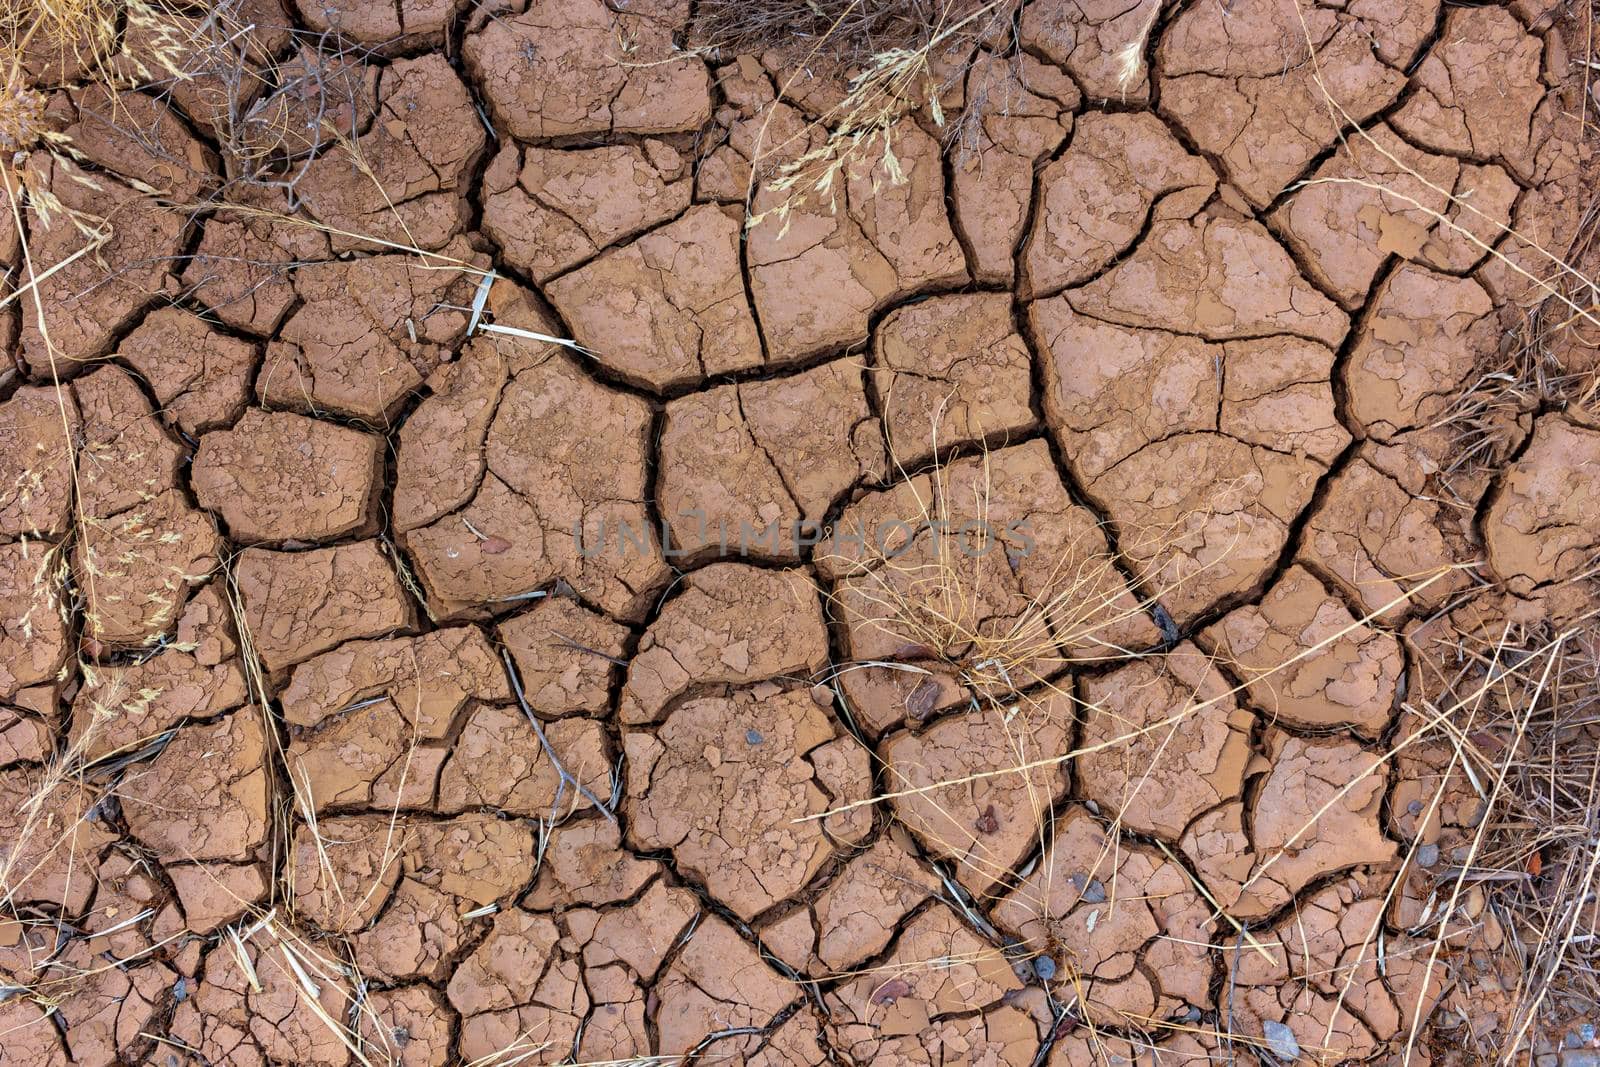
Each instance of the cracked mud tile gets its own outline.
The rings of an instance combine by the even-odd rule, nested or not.
[[[852,662],[942,660],[913,706],[864,708],[868,723],[892,723],[904,715],[921,720],[949,697],[942,678],[982,687],[1027,688],[1070,663],[1122,657],[1159,641],[1159,634],[1118,573],[1105,534],[1093,513],[1071,502],[1044,441],[1035,441],[956,462],[855,502],[840,517],[839,550],[817,558],[823,576],[838,581],[834,602],[848,628],[848,653]],[[882,684],[882,666],[842,674],[847,695],[893,694],[898,687]],[[852,552],[845,535],[862,540]]]
[[[1234,802],[1213,810],[1196,821],[1184,835],[1183,847],[1222,910],[1242,921],[1268,915],[1295,897],[1307,885],[1323,875],[1368,864],[1384,864],[1394,857],[1397,846],[1383,834],[1378,820],[1387,782],[1373,752],[1352,741],[1298,738],[1272,732],[1266,742],[1264,779],[1249,800],[1249,829],[1245,824],[1245,803]]]
[[[1519,189],[1511,177],[1496,165],[1481,166],[1420,150],[1400,139],[1388,125],[1379,125],[1346,141],[1273,215],[1286,241],[1316,278],[1349,311],[1366,302],[1379,269],[1391,255],[1442,271],[1463,272],[1485,257],[1507,224]]]
[[[882,438],[868,405],[859,368],[849,360],[839,360],[792,377],[718,387],[669,402],[660,438],[661,473],[657,490],[665,520],[673,531],[674,549],[690,555],[751,553],[797,562],[808,530],[815,541],[828,508],[847,490],[861,482],[880,482],[886,472]]]
[[[27,187],[48,190],[61,204],[46,226],[31,197],[26,216],[32,262],[63,265],[38,284],[39,301],[22,300],[21,362],[36,376],[50,377],[52,357],[46,350],[44,332],[48,332],[61,375],[108,352],[120,331],[134,322],[140,310],[172,284],[170,273],[185,225],[183,215],[105,174],[86,181],[86,173],[41,152],[27,158]],[[90,240],[74,223],[68,212],[106,221],[112,232],[92,255],[76,255]],[[116,284],[101,284],[109,274],[116,278]],[[38,319],[41,304],[46,318]]]
[[[414,59],[397,59],[381,71],[378,83],[378,110],[371,128],[350,145],[337,144],[311,161],[295,190],[312,216],[335,232],[329,234],[334,250],[371,249],[380,241],[428,250],[442,249],[465,224],[469,211],[465,183],[487,140],[468,92],[442,53]]]
[[[71,1064],[64,1046],[61,1035],[46,1010],[29,998],[15,997],[0,1005],[0,1032],[7,1035],[7,1047],[0,1051],[0,1064],[9,1067],[67,1067]]]
[[[1239,1028],[1244,1038],[1263,1038],[1263,1023],[1276,1022],[1289,1027],[1299,1045],[1339,1062],[1366,1060],[1384,1051],[1387,1042],[1408,1034],[1418,1000],[1427,985],[1430,1004],[1423,1009],[1424,1020],[1431,1015],[1431,1003],[1442,993],[1443,969],[1437,966],[1431,982],[1425,978],[1432,943],[1403,936],[1390,936],[1380,953],[1377,943],[1383,923],[1383,884],[1354,876],[1317,891],[1297,908],[1295,916],[1268,935],[1258,935],[1269,955],[1248,951],[1230,957],[1228,984],[1234,988]]]
[[[1501,162],[1525,181],[1534,177],[1534,155],[1537,148],[1535,115],[1547,93],[1541,76],[1544,46],[1538,37],[1526,31],[1510,12],[1497,7],[1451,9],[1446,15],[1438,42],[1416,69],[1411,93],[1392,119],[1395,128],[1415,142],[1438,151],[1481,161]]]
[[[668,886],[658,879],[632,905],[605,910],[593,920],[580,912],[574,914],[576,931],[593,924],[582,948],[586,975],[595,1003],[578,1048],[580,1060],[593,1062],[641,1055],[651,1047],[647,1018],[658,1005],[650,987],[670,951],[678,943],[699,912],[699,903],[689,890]]]
[[[910,469],[925,463],[936,451],[980,440],[1025,436],[1036,424],[1028,399],[1031,389],[1031,356],[1015,329],[1009,295],[977,293],[934,297],[890,313],[876,328],[871,376],[893,464]]]
[[[372,637],[413,626],[415,610],[393,567],[372,540],[326,548],[293,552],[251,548],[237,554],[234,571],[252,646],[270,675],[280,676],[293,665],[351,639]]]
[[[515,909],[496,915],[490,935],[459,965],[449,983],[449,1000],[464,1020],[459,1042],[462,1055],[476,1059],[525,1043],[543,1058],[556,1062],[568,1058],[591,1004],[578,961],[558,949],[564,934],[556,919]]]
[[[497,656],[479,629],[455,626],[416,637],[352,641],[298,665],[281,694],[283,717],[291,726],[312,727],[340,711],[375,697],[386,697],[405,712],[424,738],[444,738],[467,701],[508,702],[512,693]]]
[[[185,927],[192,933],[205,935],[255,909],[268,895],[272,878],[265,863],[240,864],[198,863],[194,864],[167,864],[164,869],[176,889],[183,912]]]
[[[385,814],[321,818],[314,834],[306,825],[297,826],[290,846],[289,865],[294,904],[301,919],[331,933],[361,934],[363,939],[394,939],[398,931],[439,928],[460,943],[473,929],[461,915],[497,903],[505,904],[525,883],[536,850],[533,835],[525,825],[490,815],[467,814],[441,821],[402,817],[393,821]]]
[[[713,896],[746,921],[800,890],[815,876],[834,850],[830,838],[858,839],[861,831],[844,812],[818,819],[831,808],[869,795],[871,778],[867,754],[804,689],[785,691],[765,685],[728,696],[706,696],[679,704],[652,733],[628,731],[623,738],[626,766],[625,804],[629,842],[640,849],[671,849],[681,870],[698,879]]]
[[[177,1004],[168,1033],[199,1054],[204,1062],[256,1067],[285,1061],[310,1067],[346,1067],[352,1056],[340,1034],[323,1019],[345,1020],[356,1003],[356,992],[339,972],[337,958],[324,955],[332,950],[302,933],[274,925],[268,931],[259,930],[247,941],[220,944],[208,953],[198,982],[190,981],[186,996]],[[310,977],[315,994],[308,994],[298,975]]]
[[[626,666],[629,630],[565,596],[551,596],[536,601],[532,608],[498,624],[500,639],[515,660],[529,705],[544,719],[576,714],[602,716],[607,712],[613,683]]]
[[[865,851],[850,859],[812,902],[761,926],[757,932],[766,948],[797,971],[815,978],[838,976],[884,951],[895,935],[902,920],[924,902],[940,894],[942,884],[932,871],[917,859],[902,831],[891,830]]]
[[[67,531],[71,521],[73,471],[67,441],[70,434],[75,444],[80,428],[79,412],[71,390],[39,386],[22,386],[0,405],[0,537],[8,541],[28,534],[46,541]]]
[[[1186,641],[1162,656],[1135,663],[1083,682],[1084,727],[1079,745],[1086,751],[1072,762],[1083,796],[1096,802],[1105,815],[1117,818],[1130,830],[1176,842],[1194,818],[1222,803],[1239,799],[1243,793],[1246,769],[1251,760],[1250,733],[1254,718],[1230,694],[1231,686],[1204,653]]]
[[[1329,595],[1317,578],[1300,566],[1291,566],[1256,604],[1241,607],[1204,632],[1206,639],[1214,645],[1220,658],[1244,679],[1250,700],[1268,720],[1308,729],[1348,728],[1370,739],[1380,735],[1391,720],[1405,661],[1395,636],[1358,622],[1340,598]]]
[[[542,284],[610,246],[628,240],[680,214],[689,206],[693,180],[688,160],[668,143],[651,139],[639,144],[568,150],[508,146],[501,149],[483,176],[483,231],[501,247],[505,261]]]
[[[408,51],[424,47],[436,48],[443,44],[447,27],[465,5],[465,0],[400,0],[392,5],[364,3],[359,0],[292,0],[292,8],[297,11],[309,29],[318,34],[331,31],[354,41],[379,48]]]
[[[1373,437],[1385,442],[1402,430],[1424,427],[1445,413],[1487,355],[1496,349],[1498,332],[1489,295],[1476,280],[1441,275],[1407,263],[1388,277],[1379,289],[1343,370],[1351,416]]]
[[[470,501],[486,470],[482,446],[509,374],[498,343],[480,338],[467,341],[455,361],[441,364],[426,380],[427,395],[399,429],[393,511],[394,526],[402,533],[432,523]],[[555,324],[538,323],[553,329]]]
[[[150,858],[129,842],[121,840],[106,855],[95,872],[96,892],[92,907],[82,917],[80,927],[86,955],[100,955],[142,966],[144,958],[160,956],[161,942],[179,934],[187,927],[184,914]]]
[[[1109,836],[1103,826],[1082,807],[1072,806],[1055,823],[1055,833],[1034,871],[995,907],[994,921],[1020,938],[1031,951],[1047,955],[1057,964],[1056,979],[1063,994],[1085,988],[1083,1008],[1095,1025],[1136,1029],[1141,1020],[1174,1017],[1190,1006],[1204,1010],[1211,1006],[1211,908],[1176,862],[1151,848]]]
[[[1190,199],[1170,206],[1187,208],[1189,212],[1157,220],[1131,253],[1108,271],[1062,295],[1075,312],[1125,327],[1169,330],[1214,341],[1241,340],[1281,334],[1336,347],[1348,333],[1349,318],[1305,280],[1290,257],[1265,228],[1220,206],[1193,213],[1199,207]]]
[[[448,739],[466,708],[479,702],[508,702],[512,696],[500,663],[479,630],[453,627],[413,638],[350,642],[297,666],[282,693],[283,716],[290,729],[285,758],[293,783],[308,792],[314,811],[330,807],[427,807],[433,803],[441,768],[449,756]],[[519,713],[517,719],[530,742],[537,740]],[[457,772],[454,789],[463,788]]]
[[[85,636],[104,645],[135,646],[151,643],[172,629],[192,588],[200,584],[216,566],[222,541],[210,517],[192,507],[178,486],[182,449],[164,431],[136,382],[117,366],[105,366],[72,385],[82,417],[83,439],[79,447],[77,483],[83,535],[73,552],[74,571],[86,598]]]
[[[676,597],[668,601],[640,641],[638,651],[628,664],[619,713],[623,724],[658,722],[677,698],[702,686],[747,684],[768,679],[803,682],[820,674],[828,659],[827,636],[815,584],[804,570],[775,571],[732,562],[713,564],[687,574]]]
[[[74,382],[72,388],[82,420],[82,439],[78,449],[79,506],[87,516],[106,519],[150,500],[180,484],[178,470],[184,459],[182,447],[163,430],[135,380],[122,368],[108,364]]]
[[[758,1050],[746,1058],[747,1067],[820,1067],[833,1061],[834,1051],[825,1044],[821,1036],[821,1024],[814,1010],[809,1005],[803,1007],[772,1031]]]
[[[1220,599],[1246,591],[1271,571],[1294,523],[1326,469],[1350,440],[1337,418],[1329,376],[1335,353],[1321,343],[1291,336],[1217,342],[1151,328],[1135,329],[1103,322],[1075,308],[1074,290],[1030,307],[1031,322],[1046,349],[1044,410],[1068,462],[1119,528],[1120,545],[1153,586],[1151,592],[1181,621]],[[1183,485],[1171,485],[1164,472],[1187,470]]]
[[[65,1029],[65,1042],[73,1067],[114,1067],[153,1047],[144,1035],[159,1026],[176,973],[157,961],[122,967],[111,953],[95,953],[88,943],[77,942],[55,957],[43,978],[64,973],[80,975],[79,980],[63,985],[52,1006],[55,1018]]]
[[[977,937],[947,906],[936,905],[917,916],[901,931],[891,952],[881,963],[857,972],[825,998],[830,1012],[824,1029],[830,1044],[858,1063],[901,1065],[954,1062],[984,1063],[1017,1067],[1031,1062],[1039,1046],[1039,1032],[1027,1014],[1007,1003],[1008,995],[1022,990],[1021,984],[1003,954]]]
[[[413,255],[379,255],[368,258],[306,265],[293,272],[293,290],[301,303],[268,347],[255,386],[260,401],[319,415],[329,411],[380,425],[440,365],[448,362],[465,329],[476,278],[460,270],[429,267]],[[448,246],[443,253],[462,260],[479,260],[463,239]]]
[[[53,98],[51,107],[68,124],[62,132],[73,147],[75,157],[115,174],[173,204],[192,204],[215,190],[222,180],[216,155],[189,131],[188,126],[167,103],[140,92],[113,92],[103,84],[93,84]]]
[[[800,991],[770,968],[751,947],[722,919],[708,915],[699,923],[681,951],[668,966],[654,990],[659,1004],[654,1015],[659,1036],[659,1056],[684,1056],[707,1036],[751,1027],[764,1029],[780,1011],[800,997]],[[717,1056],[749,1055],[760,1046],[760,1034],[733,1033],[712,1045],[707,1053]]]
[[[315,810],[365,808],[389,809],[429,807],[434,801],[441,766],[449,756],[442,742],[421,735],[411,714],[388,699],[376,699],[331,715],[311,728],[292,727],[284,758],[296,791]]]
[[[333,252],[327,235],[310,226],[277,224],[273,214],[293,216],[285,199],[260,192],[230,193],[224,199],[225,207],[206,222],[198,248],[182,269],[182,289],[209,308],[211,314],[228,326],[262,337],[273,335],[297,300],[292,278],[301,265],[332,259]],[[236,214],[231,208],[243,208]]]
[[[1581,188],[1587,170],[1578,147],[1568,138],[1551,135],[1540,142],[1535,159],[1538,172],[1533,188],[1523,190],[1512,207],[1510,228],[1522,237],[1498,240],[1495,249],[1502,257],[1487,258],[1475,274],[1495,299],[1505,326],[1512,329],[1531,308],[1550,295],[1544,284],[1558,269],[1540,250],[1556,247],[1578,225],[1584,209]],[[1553,339],[1554,352],[1570,368],[1594,367],[1593,347],[1566,336],[1563,330]]]
[[[656,881],[631,904],[617,907],[584,907],[563,899],[559,914],[547,915],[515,910],[498,915],[488,936],[459,967],[449,983],[449,1000],[464,1018],[460,1042],[463,1056],[479,1056],[521,1044],[545,1046],[542,1058],[553,1061],[573,1053],[582,1062],[620,1062],[652,1052],[647,1013],[654,1010],[657,998],[647,991],[669,952],[689,928],[700,908],[691,892]],[[657,865],[637,864],[648,881]],[[592,901],[597,904],[613,899],[603,893]]]
[[[1140,55],[1160,6],[1158,0],[1141,0],[1131,5],[1115,0],[1041,0],[1024,7],[1020,24],[1020,44],[1066,70],[1091,98],[1144,105],[1149,99],[1149,79],[1141,61],[1131,77],[1125,76],[1123,54],[1131,45]]]
[[[397,988],[369,991],[356,1027],[364,1050],[371,1058],[394,1067],[443,1067],[450,1062],[454,1043],[452,1032],[453,1013],[439,992],[426,985],[411,985]]]
[[[547,349],[532,354],[524,343],[520,352],[508,345],[501,355],[520,361],[502,391],[486,434],[481,458],[466,459],[487,469],[470,501],[458,511],[417,527],[408,514],[396,517],[406,546],[438,617],[484,616],[561,579],[614,618],[640,620],[669,573],[645,503],[650,408],[643,400],[602,386],[569,361]],[[470,440],[456,449],[429,448],[420,442],[422,474],[478,454]],[[402,441],[401,468],[417,456],[410,438]]]
[[[1491,566],[1515,593],[1526,596],[1542,585],[1561,582],[1593,565],[1600,551],[1600,428],[1554,414],[1542,416],[1535,424],[1532,442],[1508,472],[1484,519],[1484,534]]]
[[[1397,480],[1359,456],[1335,475],[1322,502],[1308,519],[1301,540],[1300,560],[1316,565],[1364,613],[1377,613],[1380,622],[1393,623],[1411,611],[1439,604],[1461,582],[1447,575],[1424,586],[1440,569],[1456,561],[1456,556],[1439,529],[1443,522],[1441,505],[1412,496]]]
[[[258,408],[246,412],[231,428],[204,434],[193,460],[191,482],[199,505],[221,516],[235,542],[330,540],[345,535],[371,533],[376,523],[375,498],[382,479],[383,440],[378,436],[287,412],[265,412]]]
[[[48,686],[47,703],[52,706],[73,648],[72,630],[63,616],[63,598],[66,594],[61,579],[61,560],[37,542],[15,542],[0,546],[0,700],[8,702],[21,699],[36,686]]]
[[[14,907],[35,903],[58,908],[69,916],[81,913],[91,899],[98,856],[118,836],[101,805],[103,797],[86,786],[49,781],[39,766],[23,765],[0,771],[0,863],[7,872],[7,893]]]
[[[616,824],[604,819],[586,819],[566,822],[552,830],[534,887],[522,901],[523,906],[539,911],[555,910],[573,904],[597,906],[624,902],[634,897],[664,869],[660,861],[640,859],[622,848],[621,833]],[[667,894],[676,900],[679,894],[692,899],[684,890],[669,890]],[[630,913],[618,912],[618,921],[623,921]]]
[[[1406,85],[1405,73],[1435,24],[1439,0],[1407,0],[1398,4],[1364,0],[1341,9],[1304,9],[1291,0],[1250,0],[1227,11],[1203,4],[1181,11],[1164,33],[1157,51],[1161,111],[1175,120],[1202,150],[1218,156],[1235,186],[1257,207],[1264,207],[1322,151],[1335,143],[1343,123],[1361,123],[1396,100]],[[1324,97],[1324,87],[1340,109],[1334,112]]]
[[[73,475],[65,434],[79,435],[81,422],[72,391],[23,386],[0,406],[0,501],[0,556],[0,701],[28,706],[48,717],[55,715],[56,694],[63,682],[72,638],[67,612],[66,568],[59,552],[48,544],[66,533],[72,524]],[[46,742],[43,733],[31,742],[27,737],[48,725],[7,708],[0,731],[0,750],[13,749],[18,756]]]
[[[742,54],[733,62],[714,68],[714,80],[724,100],[714,113],[712,130],[704,139],[696,165],[695,199],[743,204],[748,192],[776,175],[782,166],[793,161],[822,144],[822,135],[799,108],[778,98],[771,77],[756,57]]]
[[[908,793],[890,801],[895,814],[934,857],[950,860],[959,882],[980,898],[997,888],[1040,838],[1041,827],[1054,802],[1064,795],[1068,784],[1065,764],[1048,762],[1071,748],[1071,702],[1065,694],[1051,691],[1042,696],[1017,699],[1014,704],[991,703],[941,719],[920,733],[899,732],[882,741],[880,750],[887,772],[885,791]]]
[[[18,708],[0,707],[0,765],[23,763],[43,764],[53,753],[53,739],[51,725],[43,715],[37,716]]]
[[[533,0],[522,13],[492,18],[463,42],[462,51],[466,66],[482,89],[496,128],[524,141],[579,134],[655,134],[698,129],[711,115],[710,79],[703,63],[676,50],[673,36],[683,30],[689,13],[687,0],[650,0],[620,12],[597,0]]]
[[[1156,116],[1148,113],[1090,113],[1078,118],[1069,149],[1039,172],[1039,204],[1022,260],[1021,294],[1026,298],[1089,282],[1134,244],[1150,222],[1191,218],[1216,190],[1217,177],[1205,159],[1189,154]]]
[[[251,860],[265,843],[269,832],[269,784],[262,708],[246,705],[212,726],[183,726],[149,764],[137,763],[128,768],[116,790],[131,833],[164,862],[221,860],[237,862]]]
[[[1133,1038],[1108,1034],[1079,1023],[1063,1034],[1058,1031],[1046,1067],[1135,1067],[1146,1064],[1156,1067],[1191,1067],[1195,1064],[1225,1062],[1230,1055],[1239,1063],[1256,1063],[1253,1057],[1246,1059],[1238,1041],[1229,1045],[1226,1034],[1204,1025],[1153,1028],[1157,1033],[1142,1033]]]
[[[215,330],[200,316],[172,306],[152,311],[119,345],[116,354],[127,361],[152,387],[163,422],[192,437],[233,424],[245,410],[249,400],[250,381],[257,353],[256,346]]]
[[[574,338],[601,364],[644,388],[660,390],[697,383],[708,377],[761,365],[762,351],[744,287],[739,255],[740,225],[737,216],[716,205],[697,205],[676,220],[646,234],[547,284],[549,300],[571,326]]]
[[[1009,286],[1014,282],[1015,253],[1032,202],[1035,164],[1056,150],[1073,129],[1073,113],[1082,101],[1076,87],[1068,76],[1027,54],[1004,58],[982,53],[967,72],[965,90],[967,105],[985,108],[978,128],[953,163],[951,192],[956,221],[976,260],[972,265],[976,282]]]
[[[780,196],[765,186],[758,192],[752,209],[760,219],[746,234],[751,290],[770,360],[787,362],[866,341],[870,314],[925,288],[956,284],[967,280],[964,257],[949,223],[938,143],[907,118],[887,133],[906,180],[898,185],[884,184],[859,162],[842,179],[839,204],[802,204],[781,217],[776,212]]]
[[[1349,319],[1303,279],[1287,254],[1258,224],[1210,211],[1194,218],[1159,221],[1128,258],[1089,284],[1029,306],[1032,327],[1047,350],[1045,408],[1068,459],[1121,529],[1122,548],[1147,572],[1165,606],[1183,619],[1221,598],[1245,591],[1268,573],[1318,480],[1349,439],[1337,419],[1328,375]],[[1186,491],[1165,485],[1160,471],[1191,471]]]
[[[563,780],[520,708],[501,705],[475,708],[465,723],[439,776],[438,811],[448,813],[481,808],[532,818],[552,818],[591,809],[591,801]],[[545,726],[545,732],[563,767],[592,795],[603,798],[611,795],[613,762],[604,725],[592,719],[568,718]]]

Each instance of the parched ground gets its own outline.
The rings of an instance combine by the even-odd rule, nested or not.
[[[1464,462],[1463,406],[1541,300],[1587,204],[1582,18],[1535,0],[1512,3],[1031,0],[1016,19],[1017,55],[979,54],[939,111],[985,106],[965,150],[945,152],[928,106],[892,128],[897,182],[872,157],[845,168],[833,197],[780,214],[764,180],[806,148],[841,84],[775,54],[708,61],[686,51],[687,0],[251,4],[245,55],[283,60],[336,36],[371,50],[330,140],[285,193],[226,184],[208,82],[109,101],[65,70],[37,73],[91,180],[42,151],[16,161],[32,186],[114,231],[91,255],[69,215],[26,204],[27,266],[10,212],[0,219],[0,259],[14,281],[66,261],[0,318],[0,869],[0,1065],[506,1064],[680,1059],[768,1065],[1474,1062],[1506,992],[1460,978],[1461,954],[1498,952],[1506,935],[1461,902],[1465,935],[1431,958],[1445,871],[1468,864],[1476,806],[1443,741],[1392,749],[1422,728],[1445,674],[1436,630],[1582,618],[1597,602],[1570,581],[1600,554],[1600,417],[1535,399],[1471,409],[1484,460]],[[1567,374],[1593,373],[1600,358],[1578,335],[1555,352]]]

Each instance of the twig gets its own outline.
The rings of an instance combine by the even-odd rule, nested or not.
[[[542,724],[527,701],[519,673],[509,650],[502,649],[502,659],[520,708],[532,726],[546,754],[560,779],[556,797],[552,804],[552,815],[559,806],[562,795],[569,784],[582,797],[614,824],[618,822],[615,813],[590,790],[568,771],[560,759],[545,732]]]

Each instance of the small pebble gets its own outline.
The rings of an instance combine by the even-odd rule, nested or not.
[[[749,728],[746,734],[746,742],[753,746],[764,743],[764,737],[757,729]]]
[[[1423,845],[1416,850],[1416,863],[1423,868],[1431,868],[1437,864],[1439,857],[1439,849],[1437,845],[1432,843]]]
[[[1301,1051],[1296,1038],[1291,1028],[1281,1022],[1274,1020],[1263,1021],[1263,1033],[1273,1054],[1280,1060],[1287,1063],[1291,1063],[1300,1058]]]
[[[1033,962],[1033,969],[1036,976],[1042,981],[1048,982],[1055,976],[1057,967],[1053,959],[1047,956],[1039,956]]]
[[[1083,902],[1091,904],[1105,903],[1107,897],[1103,883],[1098,879],[1092,879],[1080,894]]]

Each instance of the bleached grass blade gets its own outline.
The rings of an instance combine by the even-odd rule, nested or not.
[[[592,356],[591,352],[573,340],[555,337],[544,333],[493,323],[486,323],[479,326],[479,332],[500,334],[567,347],[582,354]]]

